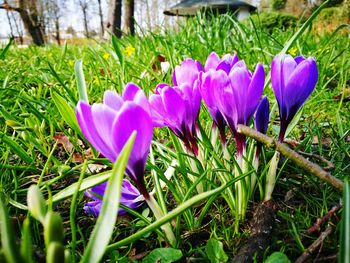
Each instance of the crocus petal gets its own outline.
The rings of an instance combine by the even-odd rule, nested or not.
[[[112,134],[114,139],[113,144],[115,151],[119,153],[129,138],[133,131],[137,132],[132,151],[129,158],[128,165],[129,176],[135,181],[142,180],[148,153],[153,134],[153,128],[152,121],[148,113],[141,107],[133,102],[125,102],[120,112],[113,125]]]
[[[95,201],[87,202],[84,206],[83,208],[87,214],[90,214],[96,217],[99,215],[102,206],[102,202],[100,199],[99,201]]]
[[[174,86],[178,86],[181,84],[187,84],[191,86],[193,85],[195,80],[197,79],[199,71],[201,66],[200,66],[199,62],[193,60],[189,58],[185,59],[181,65],[182,66],[176,66],[174,72],[173,78],[173,82]]]
[[[76,114],[78,122],[83,134],[93,147],[101,153],[107,158],[110,160],[115,160],[116,158],[114,151],[112,151],[102,138],[100,136],[94,124],[94,119],[93,119],[91,106],[87,103],[83,101],[79,101],[76,110]]]
[[[135,209],[142,205],[144,201],[143,197],[135,186],[131,184],[129,180],[123,178],[120,200],[120,204],[128,207],[132,209]],[[87,202],[84,206],[85,212],[94,216],[98,216],[101,209],[103,196],[108,182],[104,182],[84,192],[87,197],[94,199],[94,201]],[[120,215],[126,213],[125,209],[119,208],[117,213]]]
[[[164,108],[166,112],[169,119],[174,121],[176,125],[181,126],[184,117],[185,111],[186,110],[185,103],[183,99],[180,95],[178,91],[176,91],[176,89],[169,87],[165,87],[162,91],[162,97]]]
[[[126,101],[133,101],[137,104],[141,106],[143,108],[150,114],[150,109],[148,100],[143,90],[137,85],[133,83],[128,83],[125,88],[123,94],[123,99]]]
[[[166,111],[165,111],[163,103],[162,98],[161,96],[157,94],[152,94],[154,95],[151,95],[149,100],[151,109],[151,113],[153,124],[156,127],[161,127],[159,128],[166,126],[167,122],[165,121]]]
[[[272,62],[271,67],[271,83],[274,93],[279,104],[279,106],[283,104],[282,92],[284,88],[285,87],[281,85],[283,84],[281,77],[281,72],[282,72],[281,68],[282,61],[280,56],[275,56]]]
[[[108,151],[113,152],[113,148],[111,147],[113,140],[112,134],[111,132],[114,121],[117,115],[117,112],[113,110],[109,107],[103,104],[95,104],[93,105],[92,106],[92,113],[94,124],[99,135],[104,141],[107,145],[108,149]],[[114,162],[116,158],[117,154],[116,152],[114,155],[114,159],[110,161]],[[102,154],[104,154],[105,149],[103,149]]]
[[[245,95],[246,99],[245,110],[244,115],[245,115],[243,124],[248,125],[250,120],[254,113],[259,103],[260,98],[263,92],[264,87],[265,75],[263,65],[259,63],[256,67],[256,69],[253,75],[248,89],[248,93]]]
[[[291,76],[297,65],[297,64],[291,55],[287,55],[283,58],[283,62],[281,65],[281,73],[282,75],[280,79],[281,79],[282,83],[282,87],[285,89],[290,77],[292,77]]]
[[[237,111],[238,123],[245,124],[245,113],[248,96],[249,88],[251,81],[251,77],[250,73],[245,66],[234,66],[231,71],[229,75],[231,85],[235,99],[235,103],[236,111]]]
[[[298,64],[299,64],[305,60],[306,58],[303,56],[298,56],[294,58],[295,62]]]
[[[103,100],[104,104],[116,111],[118,111],[121,107],[124,101],[123,100],[117,93],[117,92],[110,90],[106,90],[108,91],[105,91]]]
[[[215,70],[219,64],[220,62],[220,57],[215,53],[217,52],[212,52],[207,58],[207,60],[206,60],[204,68],[205,72],[210,71],[208,70],[213,69]]]
[[[268,126],[269,120],[269,102],[266,96],[265,96],[260,103],[257,109],[256,115],[255,118],[255,129],[260,132],[264,134],[266,134]]]
[[[285,89],[284,94],[285,98],[289,98],[284,101],[288,110],[288,120],[290,121],[294,116],[300,107],[301,107],[312,92],[317,82],[318,76],[318,72],[316,63],[313,58],[308,58],[310,59],[305,60],[298,65],[295,70],[290,77]]]
[[[125,101],[133,101],[136,94],[141,90],[138,85],[135,84],[130,82],[131,83],[127,83],[125,87],[123,92],[123,96],[122,96]]]
[[[216,70],[222,70],[226,72],[226,74],[230,74],[229,73],[234,65],[238,62],[238,58],[237,55],[233,56],[229,55],[231,54],[226,54],[221,60],[217,67],[216,66]]]

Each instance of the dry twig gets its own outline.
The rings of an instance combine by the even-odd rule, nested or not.
[[[309,161],[303,157],[299,154],[292,150],[284,144],[279,142],[274,139],[246,126],[242,125],[238,125],[238,132],[246,136],[253,138],[258,141],[270,148],[273,148],[302,168],[322,180],[328,183],[337,189],[337,190],[342,191],[343,189],[343,182],[329,173],[323,169],[318,165]]]

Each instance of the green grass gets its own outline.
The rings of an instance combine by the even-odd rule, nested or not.
[[[171,72],[185,57],[191,57],[203,63],[210,52],[215,51],[220,55],[236,52],[240,58],[245,60],[251,70],[259,61],[264,64],[268,73],[272,58],[280,51],[295,32],[295,28],[284,30],[274,29],[271,35],[257,24],[241,25],[228,15],[208,20],[200,15],[181,24],[178,30],[168,29],[164,33],[150,32],[134,37],[128,36],[114,43],[96,43],[88,46],[54,45],[21,49],[12,45],[0,63],[0,189],[4,195],[10,215],[18,220],[27,214],[25,210],[27,190],[30,184],[40,181],[46,199],[78,180],[82,164],[74,162],[74,154],[84,152],[88,146],[81,136],[66,124],[50,95],[57,92],[73,109],[78,101],[78,91],[74,70],[74,62],[81,58],[90,102],[100,102],[105,89],[116,89],[120,94],[126,82],[136,82],[149,96],[159,82],[171,83]],[[292,46],[298,54],[316,57],[319,73],[319,80],[315,90],[304,107],[302,118],[289,137],[299,142],[301,151],[320,155],[333,163],[332,175],[342,179],[350,174],[350,107],[345,95],[350,85],[350,39],[341,32],[317,36],[309,29]],[[338,202],[341,195],[329,186],[287,162],[277,183],[274,199],[280,204],[278,232],[267,256],[274,251],[284,251],[291,260],[296,259],[319,235],[306,236],[305,231]],[[222,198],[216,197],[200,225],[195,224],[203,206],[195,205],[178,216],[175,232],[184,256],[208,261],[205,251],[206,242],[211,236],[223,242],[225,251],[231,258],[239,249],[248,235],[247,224],[242,224],[240,234],[234,234],[232,213]],[[77,242],[72,245],[69,219],[70,197],[52,206],[63,218],[65,230],[65,248],[75,247],[77,260],[81,258],[96,219],[86,216],[82,208],[86,200],[81,193],[76,196],[75,231]],[[169,191],[164,193],[166,205],[169,211],[184,201],[185,196],[192,197],[191,184],[187,176],[188,168],[180,166],[168,185]],[[170,164],[174,149],[167,130],[156,130],[155,142],[161,140],[165,146],[163,152],[154,144],[155,166],[148,162],[146,174],[150,189],[154,188],[150,174],[153,168],[162,179],[166,167]],[[106,259],[124,258],[135,247],[136,253],[147,252],[164,245],[158,232],[152,232],[131,243],[105,255]],[[129,216],[117,222],[111,244],[144,228],[147,220],[154,222],[151,214],[147,214],[145,207],[137,211],[144,216]],[[35,220],[31,220],[31,240],[37,251],[44,252],[44,243],[41,227]],[[338,249],[339,228],[327,241],[325,255],[336,254]],[[74,152],[68,152],[60,145],[56,145],[54,136],[62,132],[74,146]],[[156,66],[158,54],[162,54],[171,65],[169,72],[165,74]],[[208,131],[212,125],[204,104],[201,111],[201,125]],[[294,196],[288,204],[283,201],[288,190],[294,190]],[[131,45],[136,49],[135,55],[128,56],[124,49]],[[271,100],[275,100],[269,84],[264,92]],[[273,152],[265,151],[267,163]],[[270,135],[277,136],[276,130],[270,129]],[[247,210],[253,210],[253,202]],[[254,202],[260,202],[257,195]],[[320,143],[315,144],[315,137]],[[80,140],[86,145],[84,149]],[[335,224],[340,223],[332,218]],[[334,99],[338,94],[340,99]],[[101,161],[111,166],[107,161]]]

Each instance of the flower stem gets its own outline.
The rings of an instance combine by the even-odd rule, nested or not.
[[[280,153],[277,151],[276,151],[270,163],[270,165],[266,179],[265,192],[265,196],[264,201],[266,201],[271,200],[272,192],[273,192],[276,181],[276,176],[278,165],[278,164],[280,157]]]
[[[145,199],[149,207],[152,211],[157,220],[163,217],[165,215],[164,214],[161,208],[155,199],[151,194],[148,199]],[[161,227],[167,239],[172,247],[175,247],[176,245],[176,239],[171,227],[170,223],[167,223],[161,226]]]

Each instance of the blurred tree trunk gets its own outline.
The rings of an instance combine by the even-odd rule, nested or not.
[[[85,0],[79,0],[79,5],[81,8],[83,14],[83,18],[85,34],[85,35],[88,39],[90,35],[89,36],[88,21],[88,13],[87,15],[88,9],[88,2]]]
[[[29,35],[32,37],[33,43],[40,46],[45,44],[45,38],[42,21],[38,11],[38,4],[37,0],[17,0],[18,6],[11,6],[6,2],[0,5],[0,9],[5,9],[9,11],[15,11],[19,13],[22,20],[25,28]]]
[[[15,16],[15,15],[12,11],[11,16],[12,14],[12,19],[15,25],[16,31],[20,41],[20,44],[23,45],[23,30],[21,26],[19,24],[19,20],[18,20],[19,18]]]
[[[98,2],[99,13],[100,21],[100,29],[101,31],[100,34],[102,38],[104,35],[104,29],[103,14],[102,9],[101,0],[97,0]]]
[[[13,28],[10,16],[10,12],[7,10],[6,9],[6,14],[7,18],[10,28],[11,38],[14,38],[14,35]],[[8,1],[3,2],[5,3]]]
[[[55,18],[55,23],[56,35],[55,37],[58,45],[62,44],[61,43],[60,32],[60,27],[59,18],[57,15]]]
[[[135,5],[134,0],[125,0],[125,9],[124,22],[127,33],[129,33],[132,35],[134,35],[135,31],[134,14]]]
[[[121,26],[122,6],[122,0],[109,0],[108,7],[108,16],[106,28],[112,33],[118,37],[121,37],[122,33],[121,30]]]

